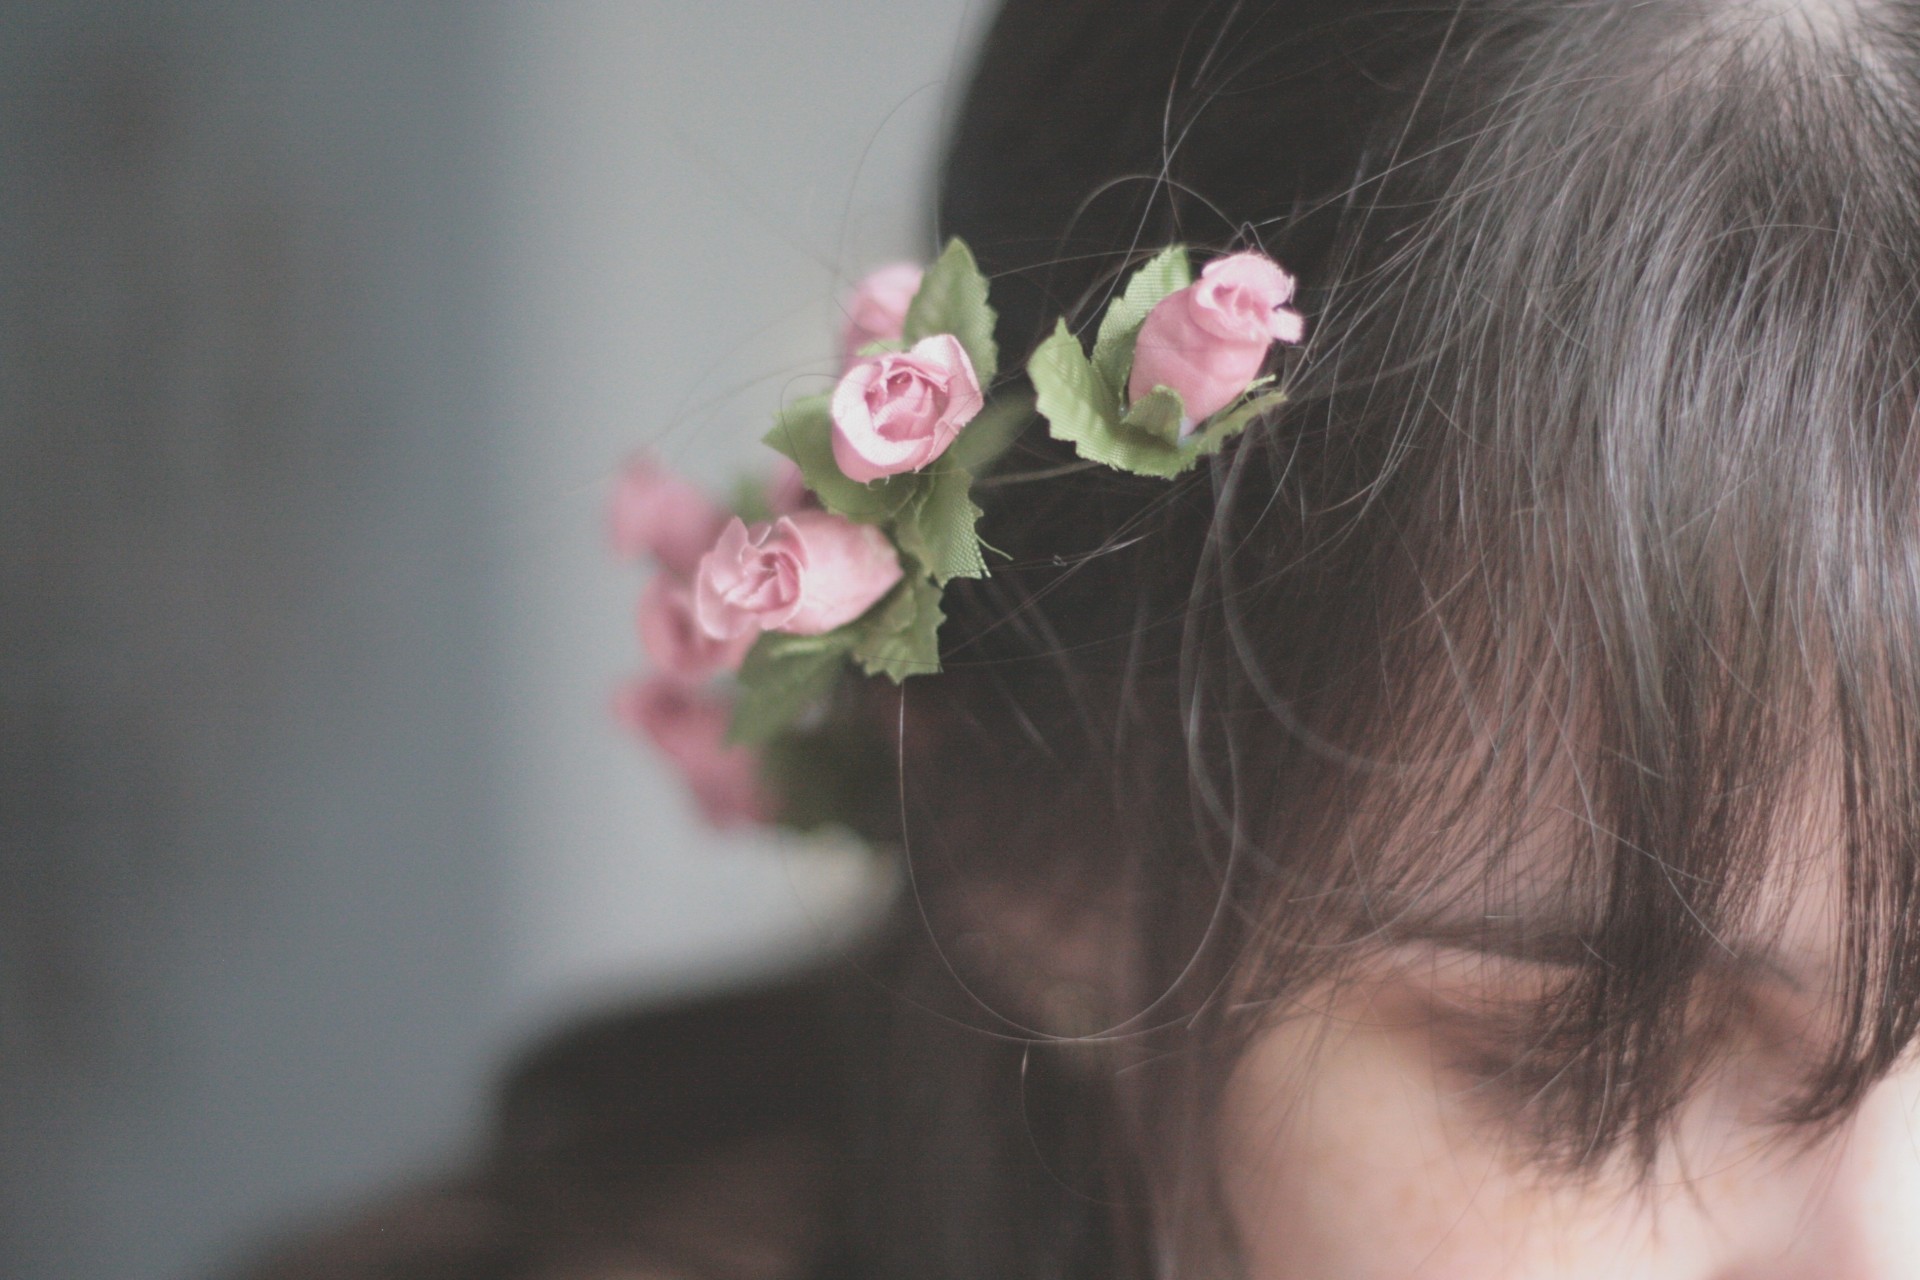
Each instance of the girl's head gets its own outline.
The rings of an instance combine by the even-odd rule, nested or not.
[[[944,675],[884,696],[902,773],[887,823],[913,871],[900,959],[896,1086],[873,1139],[895,1153],[869,1222],[882,1261],[911,1274],[1652,1277],[1894,1274],[1920,1251],[1920,1167],[1900,1103],[1920,992],[1920,289],[1920,13],[1890,0],[1443,3],[1013,0],[991,33],[952,145],[940,215],[994,278],[1004,349],[1028,351],[1055,314],[1092,315],[1141,251],[1178,239],[1206,249],[1262,247],[1300,275],[1315,332],[1284,370],[1295,399],[1211,466],[1168,486],[1089,468],[1031,435],[984,488],[984,536],[1012,558],[987,582],[950,589]]]

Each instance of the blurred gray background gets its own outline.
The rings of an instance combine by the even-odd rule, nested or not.
[[[673,784],[607,720],[607,696],[638,660],[629,620],[639,578],[604,554],[600,517],[614,466],[642,443],[717,485],[740,465],[779,400],[831,369],[837,288],[870,266],[933,248],[924,192],[953,87],[986,14],[981,0],[654,0],[384,5],[13,0],[0,9],[0,1274],[14,1280],[198,1277],[284,1226],[456,1157],[483,1115],[488,1080],[517,1045],[589,1007],[738,979],[842,940],[881,893],[849,850],[705,834]]]

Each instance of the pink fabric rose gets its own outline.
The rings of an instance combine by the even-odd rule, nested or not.
[[[679,771],[706,820],[717,827],[771,821],[775,810],[761,783],[759,755],[752,749],[725,741],[732,708],[726,700],[663,674],[632,683],[615,696],[615,715],[632,731],[650,741]]]
[[[701,560],[694,586],[694,606],[700,626],[716,640],[729,640],[764,629],[803,635],[823,634],[856,619],[888,593],[904,576],[897,553],[881,530],[822,511],[802,511],[750,528],[737,518],[726,527],[715,547]]]
[[[894,342],[902,339],[905,317],[921,285],[924,273],[920,266],[910,263],[897,263],[876,270],[859,281],[843,303],[846,317],[842,333],[843,368],[849,367],[859,359],[859,349],[873,342]]]
[[[1129,400],[1138,400],[1160,385],[1179,392],[1191,425],[1211,416],[1240,396],[1259,375],[1270,345],[1276,341],[1296,343],[1305,335],[1302,315],[1286,307],[1295,287],[1292,277],[1263,255],[1249,252],[1225,256],[1207,265],[1198,281],[1166,297],[1152,309],[1139,332],[1128,388]]]
[[[920,469],[941,455],[985,404],[972,363],[957,338],[943,334],[924,338],[905,353],[892,353],[859,362],[844,375],[831,396],[832,450],[838,467],[848,478],[862,482]]]
[[[702,630],[695,616],[692,586],[686,581],[664,572],[655,575],[643,590],[636,615],[637,628],[643,649],[658,669],[666,674],[687,681],[700,681],[723,672],[737,671],[756,636],[751,630],[731,639],[716,639]]]
[[[712,546],[728,515],[695,487],[643,455],[628,463],[618,480],[610,510],[610,537],[617,552],[628,558],[653,557],[662,568],[684,577],[691,575],[702,555]]]

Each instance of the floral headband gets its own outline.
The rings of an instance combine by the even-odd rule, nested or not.
[[[1000,370],[987,282],[965,244],[956,239],[930,268],[892,265],[867,276],[850,295],[843,341],[843,371],[833,391],[789,404],[764,440],[785,459],[770,485],[743,488],[728,510],[646,458],[631,463],[619,481],[612,514],[616,550],[658,566],[639,600],[638,635],[655,672],[621,692],[617,714],[679,767],[707,818],[720,826],[750,820],[810,827],[833,816],[805,794],[832,788],[797,782],[796,766],[818,775],[810,720],[848,665],[895,682],[938,671],[942,592],[954,578],[986,578],[990,571],[971,489],[1037,413],[1088,462],[1144,476],[1171,478],[1190,468],[1287,398],[1262,371],[1272,343],[1300,343],[1305,321],[1290,307],[1295,281],[1265,255],[1246,251],[1214,259],[1194,278],[1185,246],[1172,245],[1141,267],[1108,307],[1089,353],[1062,319],[1026,363],[1031,389],[989,395]]]

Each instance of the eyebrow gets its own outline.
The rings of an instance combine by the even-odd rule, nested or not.
[[[1521,912],[1487,913],[1475,919],[1432,919],[1395,927],[1389,934],[1395,942],[1421,943],[1552,968],[1575,968],[1607,963],[1591,942],[1592,930],[1563,916],[1532,917]],[[1830,975],[1830,967],[1764,942],[1745,941],[1711,947],[1708,967],[1744,979],[1763,977],[1800,992],[1817,989],[1822,979]]]

